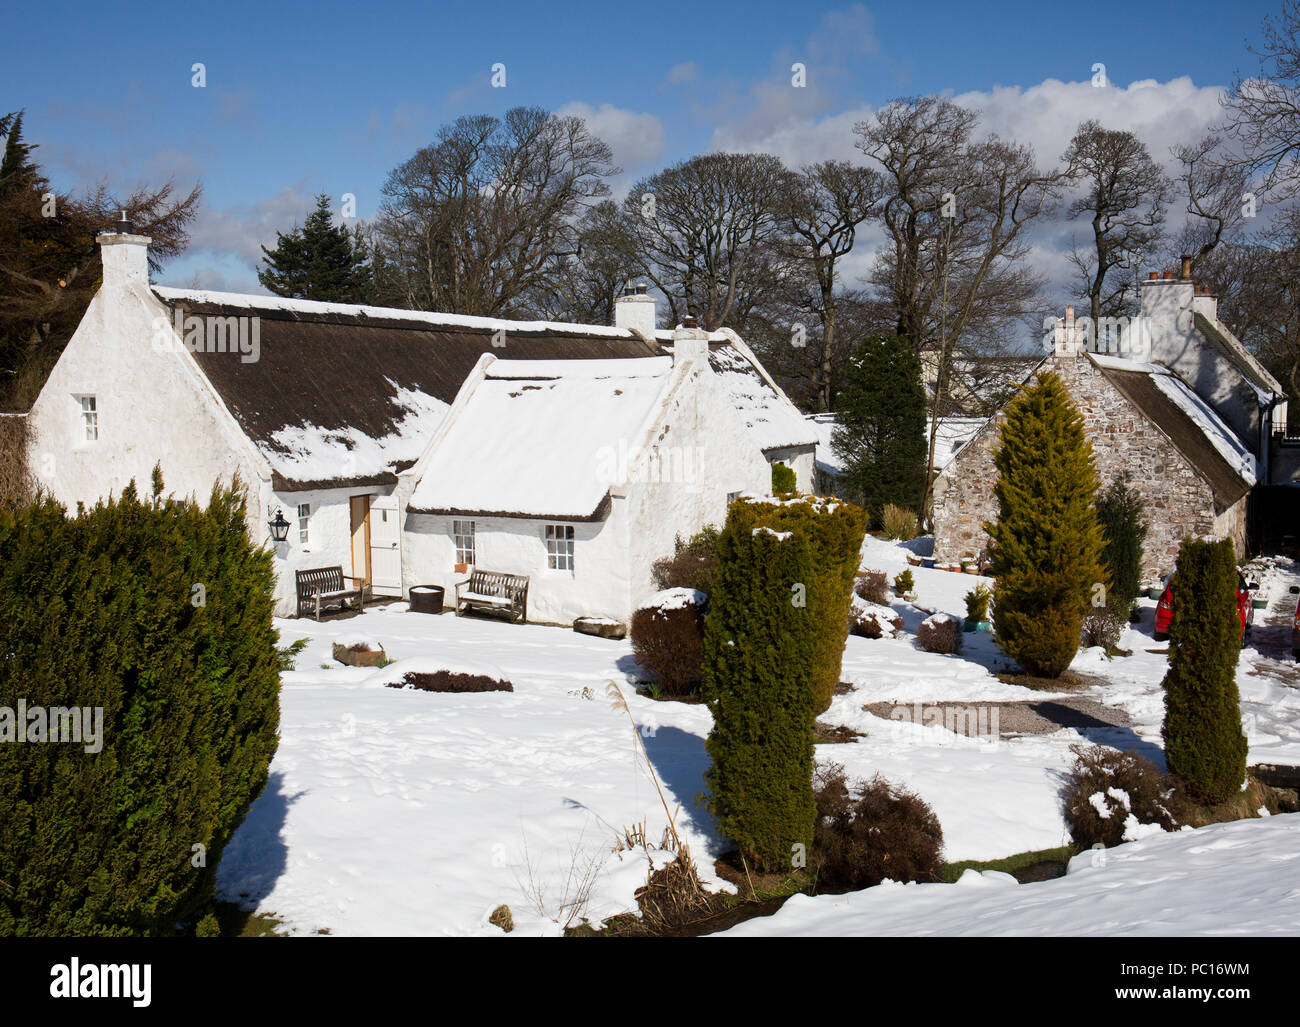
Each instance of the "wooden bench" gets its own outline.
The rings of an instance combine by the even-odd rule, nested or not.
[[[525,620],[529,577],[509,573],[474,570],[469,579],[456,584],[456,615],[461,616],[464,609],[477,609],[509,616],[513,620],[520,622]]]
[[[298,616],[313,615],[318,622],[325,609],[336,607],[345,610],[350,602],[355,602],[356,609],[361,610],[369,593],[369,586],[364,579],[343,575],[341,566],[296,570],[296,583]],[[344,587],[344,581],[357,582],[357,587]]]

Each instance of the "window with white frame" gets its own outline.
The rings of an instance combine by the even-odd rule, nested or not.
[[[572,525],[556,524],[549,524],[544,527],[549,569],[574,571],[574,529]]]
[[[299,504],[297,509],[298,513],[298,522],[300,543],[305,545],[309,543],[309,536],[311,509],[310,504]]]
[[[95,442],[99,440],[98,414],[96,397],[92,395],[82,395],[77,397],[80,410],[80,420],[82,431],[81,439],[85,442]]]
[[[472,565],[476,563],[475,554],[475,522],[471,520],[452,520],[452,531],[456,552],[456,563]]]

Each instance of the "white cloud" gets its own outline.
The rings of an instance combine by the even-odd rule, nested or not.
[[[261,245],[274,246],[277,231],[287,233],[296,224],[300,226],[314,207],[315,196],[298,187],[284,187],[271,198],[251,206],[237,205],[218,210],[204,204],[190,234],[189,252],[205,251],[217,255],[233,255],[252,267],[256,267],[262,258]]]
[[[619,108],[607,103],[594,107],[584,102],[574,101],[559,108],[555,113],[560,116],[576,116],[584,119],[590,131],[609,145],[613,151],[615,163],[622,168],[625,176],[633,175],[659,159],[665,149],[665,131],[661,121],[656,115]]]

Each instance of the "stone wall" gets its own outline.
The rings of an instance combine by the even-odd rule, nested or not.
[[[1234,538],[1240,556],[1244,551],[1244,500],[1217,517],[1211,490],[1173,444],[1112,385],[1085,355],[1052,355],[1039,370],[1053,370],[1062,377],[1083,418],[1093,448],[1102,489],[1126,469],[1144,501],[1148,535],[1144,550],[1143,575],[1152,584],[1172,570],[1182,537],[1220,532]],[[936,481],[934,501],[935,559],[944,562],[978,555],[989,543],[982,524],[996,519],[997,507],[993,489],[998,476],[992,458],[1000,443],[1000,428],[1005,416],[1000,412],[961,450]]]

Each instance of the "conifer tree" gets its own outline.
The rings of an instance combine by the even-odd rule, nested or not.
[[[288,234],[277,232],[277,245],[272,251],[262,246],[265,266],[257,272],[263,286],[279,296],[336,303],[361,303],[369,300],[372,283],[372,274],[364,248],[359,241],[346,227],[333,225],[329,197],[323,194],[317,196],[316,207],[302,227],[296,227]]]
[[[762,526],[752,503],[733,502],[717,547],[717,565],[705,631],[703,694],[715,721],[706,746],[713,763],[706,775],[709,805],[723,834],[735,843],[750,867],[765,871],[789,870],[798,853],[812,848],[815,810],[812,788],[814,714],[812,680],[819,623],[807,607],[797,605],[798,586],[813,579],[813,543],[805,531],[778,532]]]
[[[871,336],[857,346],[846,365],[839,397],[832,443],[845,468],[843,479],[846,494],[878,521],[886,503],[917,511],[924,493],[927,453],[925,437],[926,405],[919,357],[906,340],[897,336]]]
[[[1173,593],[1174,616],[1170,624],[1169,667],[1163,683],[1166,709],[1162,730],[1169,771],[1186,782],[1189,792],[1205,803],[1215,804],[1230,798],[1240,787],[1246,772],[1247,743],[1241,728],[1239,695],[1235,677],[1240,650],[1241,626],[1236,606],[1237,573],[1231,541],[1185,539],[1179,549]]]
[[[1105,541],[1102,558],[1111,582],[1107,603],[1125,616],[1129,614],[1140,591],[1143,549],[1148,530],[1143,518],[1144,505],[1138,492],[1129,485],[1128,476],[1124,474],[1115,480],[1097,499],[1096,506]]]
[[[6,137],[3,155],[0,159],[0,200],[32,185],[39,175],[39,170],[30,157],[36,145],[25,142],[22,137],[24,110],[0,117],[0,136]]]
[[[984,526],[992,541],[990,555],[995,582],[994,625],[999,645],[1030,674],[1054,678],[1064,672],[1079,648],[1083,620],[1090,603],[1110,584],[1100,558],[1105,540],[1093,505],[1098,486],[1091,445],[1086,437],[1083,421],[1059,376],[1048,371],[1007,405],[995,464],[1000,475],[994,491],[999,504],[998,521]]]

